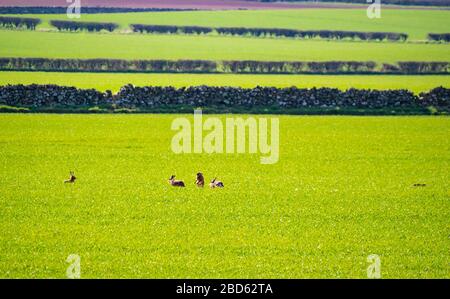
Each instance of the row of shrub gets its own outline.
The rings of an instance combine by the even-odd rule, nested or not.
[[[0,58],[0,70],[33,71],[53,71],[76,72],[167,72],[179,72],[190,73],[188,72],[212,73],[217,72],[217,63],[213,61],[197,60],[129,60],[107,59],[58,59],[36,58]]]
[[[89,22],[64,21],[58,20],[52,20],[51,19],[50,24],[58,29],[58,30],[63,31],[79,31],[86,30],[90,32],[97,32],[102,30],[106,30],[110,32],[111,32],[118,28],[118,24],[114,23]]]
[[[226,73],[284,73],[299,74],[303,73],[316,74],[341,74],[362,73],[376,73],[378,72],[376,63],[372,61],[363,62],[355,61],[325,61],[321,62],[283,61],[245,61],[222,61],[222,70]]]
[[[115,7],[87,7],[83,6],[80,11],[84,14],[116,13],[139,12],[156,12],[179,11],[192,11],[196,9],[187,9],[165,8],[137,8]],[[13,6],[9,7],[5,6],[6,7],[0,7],[0,14],[66,14],[67,10],[67,7],[43,7],[25,6],[21,7]]]
[[[200,86],[184,88],[164,87],[136,87],[129,85],[122,87],[117,95],[112,95],[110,91],[104,93],[91,89],[81,89],[52,85],[9,85],[0,87],[0,105],[5,105],[17,107],[90,106],[106,105],[124,108],[150,108],[172,106],[205,107],[241,107],[245,108],[260,107],[299,108],[361,108],[365,109],[435,107],[446,111],[450,110],[450,89],[439,87],[427,92],[416,95],[407,90],[374,90],[352,89],[344,91],[333,88],[322,88],[302,89],[294,87],[287,88],[259,87],[248,89],[236,87],[218,87]]]
[[[329,39],[346,39],[377,40],[402,41],[407,39],[408,35],[404,33],[382,32],[368,32],[346,31],[316,30],[302,30],[275,28],[255,28],[233,27],[223,27],[215,28],[211,27],[189,26],[159,25],[131,24],[131,28],[134,32],[145,33],[170,34],[180,33],[189,34],[207,34],[212,32],[216,32],[221,35],[246,36],[250,35],[251,36],[261,37],[266,36],[287,37],[296,38],[317,38],[317,37]]]
[[[130,27],[134,32],[143,33],[171,34],[179,33],[190,34],[207,34],[212,32],[213,28],[209,27],[193,26],[187,26],[165,25],[155,25],[135,24],[131,24]]]
[[[223,61],[223,68],[224,72],[237,73],[298,73],[321,74],[366,74],[379,73],[402,74],[445,74],[450,73],[450,62],[427,62],[407,61],[399,62],[395,64],[384,63],[380,65],[372,61],[360,62],[362,61],[334,61],[312,62],[290,62],[240,61]]]
[[[34,30],[39,23],[41,23],[41,20],[36,18],[31,18],[11,17],[6,17],[0,16],[0,27],[11,28],[15,29],[24,28],[31,30]]]
[[[428,35],[428,39],[433,41],[446,42],[450,42],[450,33],[443,33],[439,34],[433,33],[429,33]]]
[[[426,62],[406,61],[398,62],[397,65],[384,63],[382,67],[381,72],[386,73],[414,74],[441,74],[450,73],[450,62]]]
[[[429,6],[450,6],[450,2],[447,0],[383,0],[382,3],[383,5],[387,4],[394,5],[408,5]],[[366,0],[258,0],[261,2],[279,2],[277,1],[286,2],[297,2],[302,1],[302,2],[306,1],[315,2],[332,2],[349,3],[353,3],[364,4],[371,3]]]
[[[217,61],[199,60],[129,60],[107,59],[59,59],[37,58],[0,58],[0,70],[21,71],[50,71],[73,72],[120,72],[193,73],[254,73],[277,74],[383,74],[450,74],[450,62],[428,62],[406,61],[393,64],[386,63],[378,64],[372,61],[333,61],[313,62],[291,61]]]
[[[302,30],[275,28],[255,28],[233,27],[222,27],[216,28],[210,27],[192,26],[158,25],[130,24],[131,28],[134,32],[143,33],[168,34],[174,34],[178,33],[187,34],[208,34],[212,32],[216,32],[221,35],[265,37],[264,36],[286,37],[308,39],[314,38],[333,39],[347,39],[372,40],[405,41],[408,37],[406,33],[383,32],[334,31],[328,30]],[[103,30],[111,32],[119,28],[118,24],[114,23],[66,21],[62,20],[51,20],[50,24],[61,31],[77,31],[86,30],[90,32],[97,32]],[[6,17],[0,16],[0,27],[13,28],[24,28],[34,30],[41,20],[36,18]],[[450,33],[444,33],[440,34],[434,33],[428,33],[428,39],[432,41],[446,42],[450,42]]]
[[[316,30],[300,30],[276,28],[263,28],[223,27],[214,29],[221,35],[231,35],[236,36],[249,35],[258,37],[267,36],[286,37],[308,39],[314,38],[333,39],[349,39],[372,40],[376,40],[383,41],[381,40],[396,41],[405,41],[408,37],[408,35],[404,33],[384,32],[368,32],[346,31]]]

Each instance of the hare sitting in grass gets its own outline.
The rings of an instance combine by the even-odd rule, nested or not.
[[[220,181],[215,180],[218,178],[214,178],[210,183],[211,184],[209,184],[211,188],[223,188],[224,186],[224,184]]]
[[[73,172],[71,170],[70,173],[69,179],[65,180],[64,183],[74,183],[76,179],[76,177],[75,177]]]
[[[183,181],[175,180],[175,175],[172,175],[169,180],[169,184],[175,187],[185,187],[185,185]]]
[[[198,174],[197,172],[197,177],[195,183],[198,187],[204,187],[205,182],[204,179],[203,174],[199,172]]]

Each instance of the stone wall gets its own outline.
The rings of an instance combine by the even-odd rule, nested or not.
[[[19,107],[84,106],[91,107],[101,105],[128,108],[154,108],[179,105],[197,107],[242,107],[246,108],[257,107],[303,108],[363,108],[368,109],[391,108],[409,108],[434,106],[446,110],[450,110],[450,89],[439,87],[427,92],[416,95],[407,90],[374,90],[352,89],[344,91],[332,88],[320,88],[304,89],[293,87],[289,88],[257,87],[249,89],[234,87],[218,87],[200,86],[184,88],[164,87],[135,87],[131,85],[123,86],[116,95],[112,95],[110,91],[103,93],[93,89],[81,89],[52,85],[9,85],[0,87],[0,104]]]

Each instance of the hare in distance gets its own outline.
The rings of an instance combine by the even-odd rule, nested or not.
[[[73,171],[70,171],[70,174],[69,179],[65,180],[64,183],[74,183],[76,179],[76,178]]]
[[[179,180],[175,180],[175,175],[172,175],[169,180],[169,184],[175,187],[185,187],[185,186],[184,182]]]
[[[198,172],[200,173],[197,173],[197,177],[195,183],[198,187],[204,187],[205,181],[202,173]]]
[[[223,188],[224,186],[224,185],[221,181],[217,181],[217,178],[215,178],[209,183],[211,184],[209,184],[211,188]]]

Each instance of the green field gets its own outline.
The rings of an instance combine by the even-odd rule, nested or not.
[[[369,19],[366,14],[366,6],[362,9],[317,9],[283,10],[215,11],[140,13],[94,14],[83,14],[80,21],[108,22],[115,22],[120,24],[123,30],[133,23],[171,25],[190,25],[216,27],[251,27],[286,28],[304,30],[321,30],[325,29],[334,30],[367,31],[402,32],[409,34],[412,40],[424,40],[429,32],[442,33],[448,32],[450,24],[450,10],[405,10],[383,9],[381,19]],[[50,28],[48,21],[54,19],[67,19],[66,15],[27,15],[31,17],[41,18],[44,22],[39,28]]]
[[[81,278],[367,278],[368,255],[380,255],[382,278],[450,278],[449,224],[450,212],[450,117],[430,116],[250,116],[280,118],[280,157],[277,164],[260,165],[260,154],[176,154],[171,151],[172,121],[178,117],[192,119],[192,115],[174,114],[114,114],[109,114],[0,114],[0,278],[65,278],[69,254],[81,256]],[[164,12],[156,13],[83,14],[79,21],[117,22],[121,27],[114,33],[57,32],[47,24],[50,19],[66,19],[66,15],[19,15],[42,18],[44,22],[34,31],[0,29],[0,57],[26,57],[92,59],[153,59],[299,61],[321,61],[344,60],[390,63],[401,61],[450,61],[450,44],[424,43],[427,33],[450,32],[450,10],[390,9],[383,7],[381,19],[368,19],[365,9],[328,9]],[[333,87],[341,89],[408,89],[417,93],[441,86],[450,88],[450,76],[376,75],[277,75],[13,72],[0,71],[0,84],[53,84],[117,92],[122,85],[184,87],[202,85],[218,86]],[[375,42],[217,36],[134,34],[128,29],[131,23],[202,26],[288,28],[303,30],[335,30],[403,32],[409,34],[409,42]],[[194,187],[195,173],[204,172],[207,181],[216,176],[226,184],[224,190]],[[173,174],[185,181],[188,188],[172,188],[166,180]],[[78,178],[75,184],[63,184],[72,169]],[[223,114],[215,116],[223,120],[234,115]],[[71,111],[87,111],[79,107],[70,107]]]
[[[46,72],[0,72],[0,85],[15,84],[53,84],[78,87],[79,88],[93,88],[101,91],[110,90],[116,93],[123,86],[130,83],[136,86],[168,86],[183,87],[203,85],[216,86],[237,86],[251,88],[258,85],[265,86],[285,87],[296,86],[301,88],[324,87],[333,87],[345,90],[350,88],[391,89],[407,89],[417,93],[427,91],[438,86],[450,87],[450,76],[406,76],[384,75],[379,76],[369,75],[286,75],[246,75],[224,74],[144,74],[122,73],[68,73]]]
[[[311,40],[271,39],[211,36],[161,35],[115,34],[68,33],[0,30],[0,57],[34,57],[57,58],[85,58],[144,59],[174,59],[233,60],[253,60],[276,61],[289,60],[310,61],[345,60],[392,62],[409,60],[418,61],[450,61],[450,45],[440,44],[420,44],[376,42],[347,42]]]
[[[0,277],[65,277],[67,255],[74,254],[81,256],[81,277],[123,277],[232,278],[366,277],[367,255],[378,254],[381,259],[382,278],[449,277],[449,239],[450,196],[448,186],[450,175],[450,117],[280,117],[280,161],[275,165],[261,165],[256,154],[176,155],[170,151],[171,122],[177,115],[2,115],[0,119],[0,177],[1,185],[0,210]],[[194,174],[203,171],[207,178],[217,176],[226,184],[223,190],[199,189],[193,186]],[[170,188],[166,180],[172,173],[185,180],[187,189]],[[70,169],[75,171],[79,181],[72,185],[62,184]],[[424,183],[426,187],[412,187],[416,183]]]

